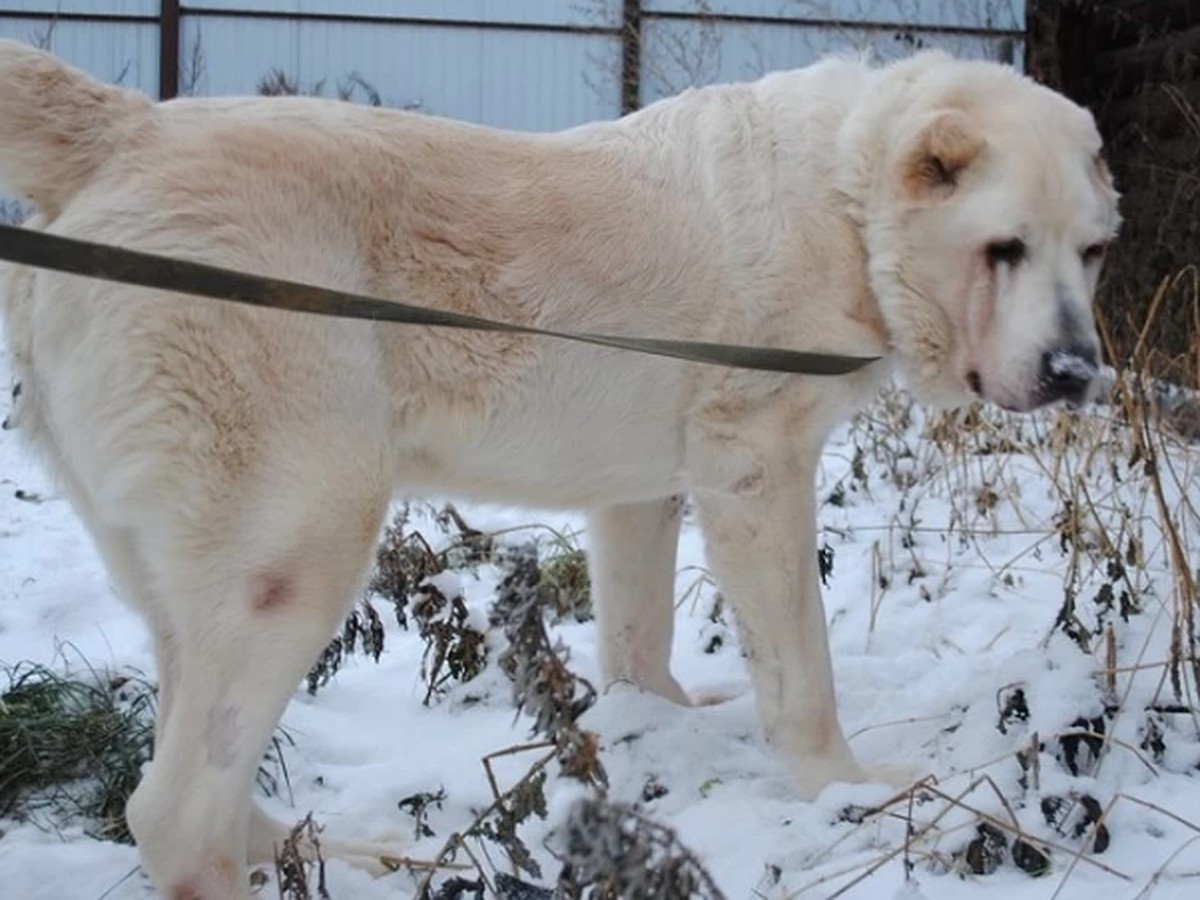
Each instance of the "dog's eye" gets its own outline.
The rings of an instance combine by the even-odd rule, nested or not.
[[[1013,266],[1019,263],[1025,258],[1027,251],[1026,243],[1018,237],[1005,240],[993,241],[986,246],[986,254],[989,265],[995,267],[1001,265]]]
[[[1103,243],[1095,243],[1084,248],[1081,252],[1081,256],[1085,264],[1091,264],[1100,261],[1104,256],[1106,252],[1106,245]]]

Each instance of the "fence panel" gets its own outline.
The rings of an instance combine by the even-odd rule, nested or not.
[[[1025,15],[1025,0],[643,0],[643,9],[648,13],[741,17],[810,22],[868,22],[894,24],[905,26],[936,26],[990,30],[1023,30]]]
[[[3,0],[0,4],[0,18],[10,14],[37,13],[49,16],[79,15],[96,16],[109,16],[116,15],[127,16],[158,17],[160,10],[160,0]]]
[[[999,60],[1023,66],[1023,40],[1005,32],[987,33],[941,31],[900,25],[887,28],[866,28],[848,24],[795,24],[784,22],[731,21],[701,17],[671,18],[648,17],[642,24],[641,102],[648,103],[694,85],[752,79],[772,70],[806,65],[831,52],[870,51],[882,59],[899,58],[923,47],[940,47],[963,57]]]
[[[531,130],[552,130],[619,113],[693,85],[753,78],[769,70],[803,65],[832,50],[869,49],[887,59],[923,46],[940,46],[963,55],[1001,59],[1023,65],[1025,0],[541,0],[249,0],[0,0],[0,34],[44,43],[103,79],[120,80],[153,94],[242,94],[256,91],[264,78],[277,70],[302,89],[336,94],[357,80],[371,86],[383,102],[494,125]],[[178,30],[161,26],[178,20]],[[371,93],[360,87],[357,99]]]
[[[619,25],[622,0],[452,0],[448,3],[443,0],[188,0],[182,4],[185,11],[212,10],[216,11],[286,13],[294,15],[329,15],[369,17],[380,19],[419,19],[437,22],[458,21],[563,26]]]
[[[0,10],[0,37],[51,47],[54,52],[73,64],[104,80],[138,89],[156,97],[159,90],[158,60],[159,48],[159,31],[157,23],[136,21],[78,21],[50,16],[40,17],[10,17]]]
[[[505,127],[553,131],[596,118],[613,118],[618,112],[616,92],[601,75],[618,64],[620,47],[615,35],[440,24],[397,24],[295,19],[264,19],[189,13],[185,7],[181,32],[180,93],[219,95],[254,93],[265,76],[277,69],[307,91],[320,90],[330,97],[360,81],[354,98],[364,99],[372,88],[388,106],[414,106],[432,113]]]

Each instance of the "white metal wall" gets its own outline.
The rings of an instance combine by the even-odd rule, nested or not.
[[[550,130],[617,113],[616,98],[593,89],[586,76],[593,61],[614,56],[614,39],[601,35],[558,34],[457,27],[253,20],[209,17],[184,17],[182,30],[183,72],[180,88],[199,95],[253,93],[266,72],[278,69],[295,78],[303,89],[314,89],[323,80],[326,94],[335,92],[337,83],[355,74],[374,87],[388,105],[414,105],[437,114],[496,125],[533,130]],[[188,63],[199,41],[204,66],[192,86]]]
[[[307,90],[321,84],[328,95],[353,75],[371,84],[388,104],[417,106],[432,113],[512,128],[550,130],[620,114],[621,0],[184,0],[180,47],[181,92],[208,95],[250,93],[272,69],[285,72]],[[829,51],[872,48],[885,58],[902,54],[919,45],[942,46],[967,55],[1022,60],[1021,41],[1008,37],[945,34],[942,27],[1019,30],[1024,20],[1024,0],[644,0],[641,99],[646,103],[694,84],[752,78],[767,70],[802,65]],[[54,51],[100,77],[158,94],[158,0],[0,0],[0,36],[48,44]],[[541,31],[440,24],[343,23],[236,18],[228,13],[239,8],[274,12],[329,13],[592,28],[590,33]],[[141,17],[145,20],[79,22],[54,19],[55,12]],[[697,22],[669,16],[700,11],[717,14],[719,19]],[[800,25],[765,21],[782,16],[800,20]],[[13,18],[16,12],[46,14],[39,18]]]
[[[1010,35],[946,33],[947,28],[1016,33],[1024,29],[1025,0],[702,0],[642,0],[648,14],[644,23],[641,92],[643,104],[672,94],[690,85],[751,79],[773,69],[803,66],[830,52],[871,51],[884,60],[906,55],[921,47],[941,47],[962,56],[1000,60],[1023,66],[1023,44]],[[693,13],[700,7],[714,15],[705,21],[655,17],[654,13]],[[767,22],[763,19],[793,19],[793,23]]]
[[[159,0],[0,0],[0,36],[43,46],[47,44],[59,55],[105,80],[116,81],[158,96],[159,29],[153,18],[159,14]],[[96,16],[133,16],[133,21],[76,21],[55,18],[60,14],[78,13]],[[44,13],[43,16],[18,18],[4,13]]]
[[[198,0],[185,4],[181,41],[184,76],[181,85],[198,94],[253,93],[264,74],[274,69],[286,72],[307,90],[323,82],[326,93],[335,93],[338,83],[355,74],[374,87],[389,105],[412,105],[442,115],[513,128],[551,130],[618,113],[615,97],[595,89],[587,76],[592,66],[620,56],[615,36],[428,24],[340,23],[313,21],[250,20],[229,16],[187,14],[188,7],[203,6],[207,11],[248,9],[477,22],[617,28],[620,18],[620,0],[502,0],[335,0]],[[198,41],[205,64],[199,74],[188,70]]]

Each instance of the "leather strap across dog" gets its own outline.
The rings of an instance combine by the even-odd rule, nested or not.
[[[771,372],[827,376],[845,375],[876,361],[879,357],[858,357],[772,348],[560,331],[497,321],[233,270],[215,266],[61,236],[17,226],[0,224],[0,259],[24,265],[137,286],[262,307],[339,317],[417,325],[542,336],[700,363]]]

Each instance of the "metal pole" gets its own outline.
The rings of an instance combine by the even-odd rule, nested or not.
[[[623,6],[621,36],[622,50],[621,85],[621,111],[623,115],[635,111],[640,105],[642,22],[642,7],[641,0],[623,0]]]
[[[178,96],[179,82],[180,17],[180,0],[161,0],[159,25],[160,29],[159,90],[160,99],[165,100]]]

